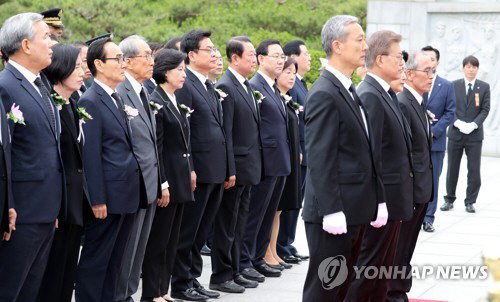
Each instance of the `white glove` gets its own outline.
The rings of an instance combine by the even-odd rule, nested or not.
[[[463,126],[463,125],[467,124],[461,120],[457,119],[454,123],[453,125],[461,131]]]
[[[323,230],[331,234],[336,235],[347,233],[347,228],[346,219],[344,213],[342,211],[327,215],[326,214],[323,218]]]
[[[379,228],[387,224],[388,217],[388,213],[386,203],[384,202],[385,203],[379,203],[378,206],[377,218],[373,221],[369,224],[375,228]]]
[[[469,122],[471,123],[464,123],[464,124],[460,130],[461,132],[465,134],[469,134],[473,131],[478,128],[477,124],[473,122]]]

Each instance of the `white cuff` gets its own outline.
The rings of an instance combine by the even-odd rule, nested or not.
[[[165,182],[161,184],[161,189],[163,190],[169,188],[169,186],[168,181],[165,181]]]

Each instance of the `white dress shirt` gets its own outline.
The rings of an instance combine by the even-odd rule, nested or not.
[[[187,66],[186,68],[188,69],[199,79],[206,91],[208,91],[205,83],[208,78],[200,73],[191,68],[192,67]]]

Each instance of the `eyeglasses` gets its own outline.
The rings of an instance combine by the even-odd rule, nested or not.
[[[124,60],[123,56],[119,55],[119,56],[112,58],[104,58],[100,59],[101,61],[106,62],[106,60],[115,60],[119,63],[117,64],[122,64]]]
[[[413,69],[408,69],[406,70],[410,70],[422,72],[426,73],[429,76],[431,76],[436,74],[436,69],[427,69],[423,70]]]
[[[273,55],[264,55],[271,58],[272,58],[276,60],[281,59],[281,60],[285,60],[288,58],[284,55],[275,54]]]
[[[147,60],[155,58],[154,57],[154,55],[152,54],[147,54],[145,55],[138,55],[130,57],[131,58],[143,58],[147,59]]]
[[[197,50],[200,50],[205,51],[211,54],[216,54],[219,50],[216,48],[209,47],[204,49],[201,48]]]
[[[399,61],[403,61],[403,56],[400,52],[400,54],[396,55],[382,54],[382,56],[387,56],[392,57],[398,60]]]

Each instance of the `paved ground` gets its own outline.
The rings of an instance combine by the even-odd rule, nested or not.
[[[421,232],[413,260],[413,265],[481,265],[482,250],[500,241],[500,158],[494,158],[482,157],[482,186],[476,207],[477,213],[473,214],[466,213],[463,204],[465,193],[466,176],[465,166],[467,160],[463,159],[457,194],[457,201],[453,210],[448,212],[438,210],[435,224],[436,232],[432,233]],[[484,280],[445,280],[428,277],[422,280],[415,280],[412,290],[409,295],[411,299],[432,300],[462,302],[486,301],[487,290],[492,284],[491,278]],[[281,278],[269,278],[256,289],[249,289],[243,294],[228,294],[222,293],[218,301],[246,302],[255,301],[290,302],[301,301],[301,294],[308,263],[307,261],[284,272]],[[307,254],[307,246],[303,224],[299,223],[297,234],[296,246],[301,253]],[[204,257],[204,272],[199,282],[208,287],[211,265],[209,257]],[[446,173],[446,158],[441,179],[439,196],[441,196],[439,207],[442,203]],[[134,297],[138,302],[140,298],[139,292]]]

